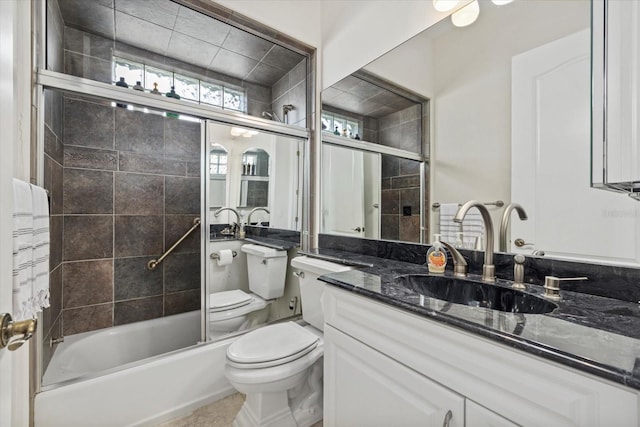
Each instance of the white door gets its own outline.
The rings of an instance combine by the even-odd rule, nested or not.
[[[322,229],[324,233],[358,237],[364,236],[365,227],[364,208],[364,169],[363,152],[356,150],[327,144],[323,144],[322,193]]]
[[[0,98],[2,102],[0,108],[0,165],[0,313],[12,313],[12,179],[14,175],[24,180],[28,180],[30,119],[30,56],[30,14],[31,2],[16,0],[0,1],[0,83]],[[28,375],[29,345],[24,345],[12,353],[5,348],[0,350],[0,426],[23,427],[29,424],[29,398]]]
[[[520,204],[527,210],[529,221],[521,221],[515,218],[511,221],[511,242],[518,238],[532,244],[521,248],[511,247],[510,251],[531,254],[533,249],[543,250],[547,255],[576,260],[595,260],[636,265],[640,259],[636,244],[639,228],[637,211],[640,205],[623,195],[590,188],[590,35],[587,29],[513,57],[512,65],[512,201]]]

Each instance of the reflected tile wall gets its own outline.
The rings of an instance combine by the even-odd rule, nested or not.
[[[275,83],[272,89],[272,93],[271,110],[274,111],[279,118],[289,124],[304,127],[306,126],[306,92],[307,72],[306,59],[296,65],[292,70]],[[283,114],[283,106],[288,104],[293,105],[294,109],[288,113],[286,121]]]
[[[421,195],[420,188],[420,162],[387,155],[382,155],[381,207],[381,239],[414,242],[420,242],[420,199]]]
[[[186,240],[154,272],[147,269],[148,260],[157,258],[192,226],[194,218],[200,215],[200,181],[199,177],[200,123],[186,121],[114,107],[102,101],[68,95],[65,99],[64,135],[68,142],[59,144],[53,131],[49,136],[49,156],[45,164],[49,181],[55,181],[55,164],[60,168],[60,193],[62,197],[59,220],[54,216],[52,231],[53,240],[64,242],[58,251],[52,251],[52,261],[61,260],[59,297],[62,313],[62,331],[67,335],[199,309],[200,305],[200,233],[195,233]],[[89,39],[87,49],[91,49],[95,40]],[[60,166],[52,156],[64,162]]]

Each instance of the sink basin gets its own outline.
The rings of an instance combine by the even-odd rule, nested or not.
[[[421,275],[404,275],[396,278],[397,283],[425,296],[453,303],[479,307],[483,307],[503,312],[533,314],[541,314],[550,312],[557,308],[556,304],[535,295],[509,288],[494,285],[482,282],[443,276]]]

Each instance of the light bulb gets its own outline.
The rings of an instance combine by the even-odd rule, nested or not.
[[[455,12],[451,15],[452,23],[457,27],[464,27],[469,25],[473,23],[478,18],[479,14],[479,4],[477,0],[475,0],[459,10]]]
[[[456,7],[459,2],[459,0],[433,0],[433,5],[436,10],[441,12],[445,12],[451,10]]]
[[[514,0],[492,0],[492,1],[494,4],[499,6],[508,4],[512,2]]]

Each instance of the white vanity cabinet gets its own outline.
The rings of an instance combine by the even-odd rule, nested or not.
[[[324,427],[427,426],[446,426],[446,414],[451,411],[449,426],[463,427],[553,426],[606,427],[638,426],[638,392],[575,370],[429,319],[335,287],[327,286],[323,299],[325,315],[325,396]]]

